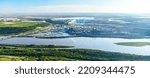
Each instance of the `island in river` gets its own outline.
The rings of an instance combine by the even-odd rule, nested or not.
[[[133,46],[138,47],[149,46],[150,44],[150,42],[120,42],[118,43],[114,43],[118,45],[129,46]]]

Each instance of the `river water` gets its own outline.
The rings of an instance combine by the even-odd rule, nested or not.
[[[91,49],[102,50],[116,52],[127,53],[131,54],[144,55],[150,55],[150,46],[137,47],[131,46],[123,46],[114,44],[114,43],[123,42],[150,42],[150,39],[129,39],[113,38],[95,38],[81,37],[67,38],[51,39],[46,39],[32,38],[26,37],[23,37],[19,38],[13,38],[1,41],[0,40],[0,44],[52,44],[52,45],[54,44],[59,45],[74,46],[76,48]]]

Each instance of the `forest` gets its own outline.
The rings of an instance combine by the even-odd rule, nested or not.
[[[54,46],[46,45],[43,46],[43,45],[11,45],[2,45],[1,43],[0,48],[0,60],[5,61],[148,61],[150,60],[150,56],[135,55],[131,54],[127,54],[115,52],[111,52],[99,50],[81,49],[72,49],[74,48],[67,49],[65,49],[69,47],[59,48],[58,49],[58,45],[56,49]],[[35,48],[38,47],[41,46],[40,48]]]

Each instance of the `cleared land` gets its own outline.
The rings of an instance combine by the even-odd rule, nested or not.
[[[1,36],[16,35],[20,34],[23,35],[23,34],[20,33],[24,33],[24,35],[27,34],[26,32],[28,32],[28,35],[30,31],[30,33],[35,31],[36,30],[40,30],[43,28],[39,29],[41,27],[45,28],[43,27],[46,27],[50,25],[47,23],[31,22],[15,22],[9,23],[11,22],[8,23],[4,22],[0,22],[0,34]]]
[[[35,25],[42,24],[38,22],[0,22],[0,27],[31,27]]]
[[[137,47],[150,46],[150,42],[119,42],[121,43],[116,43],[114,44],[125,46],[132,46]]]

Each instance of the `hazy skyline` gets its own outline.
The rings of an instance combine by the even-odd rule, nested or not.
[[[0,9],[1,9],[0,13],[6,14],[13,13],[61,13],[72,12],[72,13],[76,12],[85,13],[83,12],[94,13],[92,12],[97,13],[150,13],[150,8],[149,10],[150,4],[149,6],[150,1],[148,0],[0,0]]]

